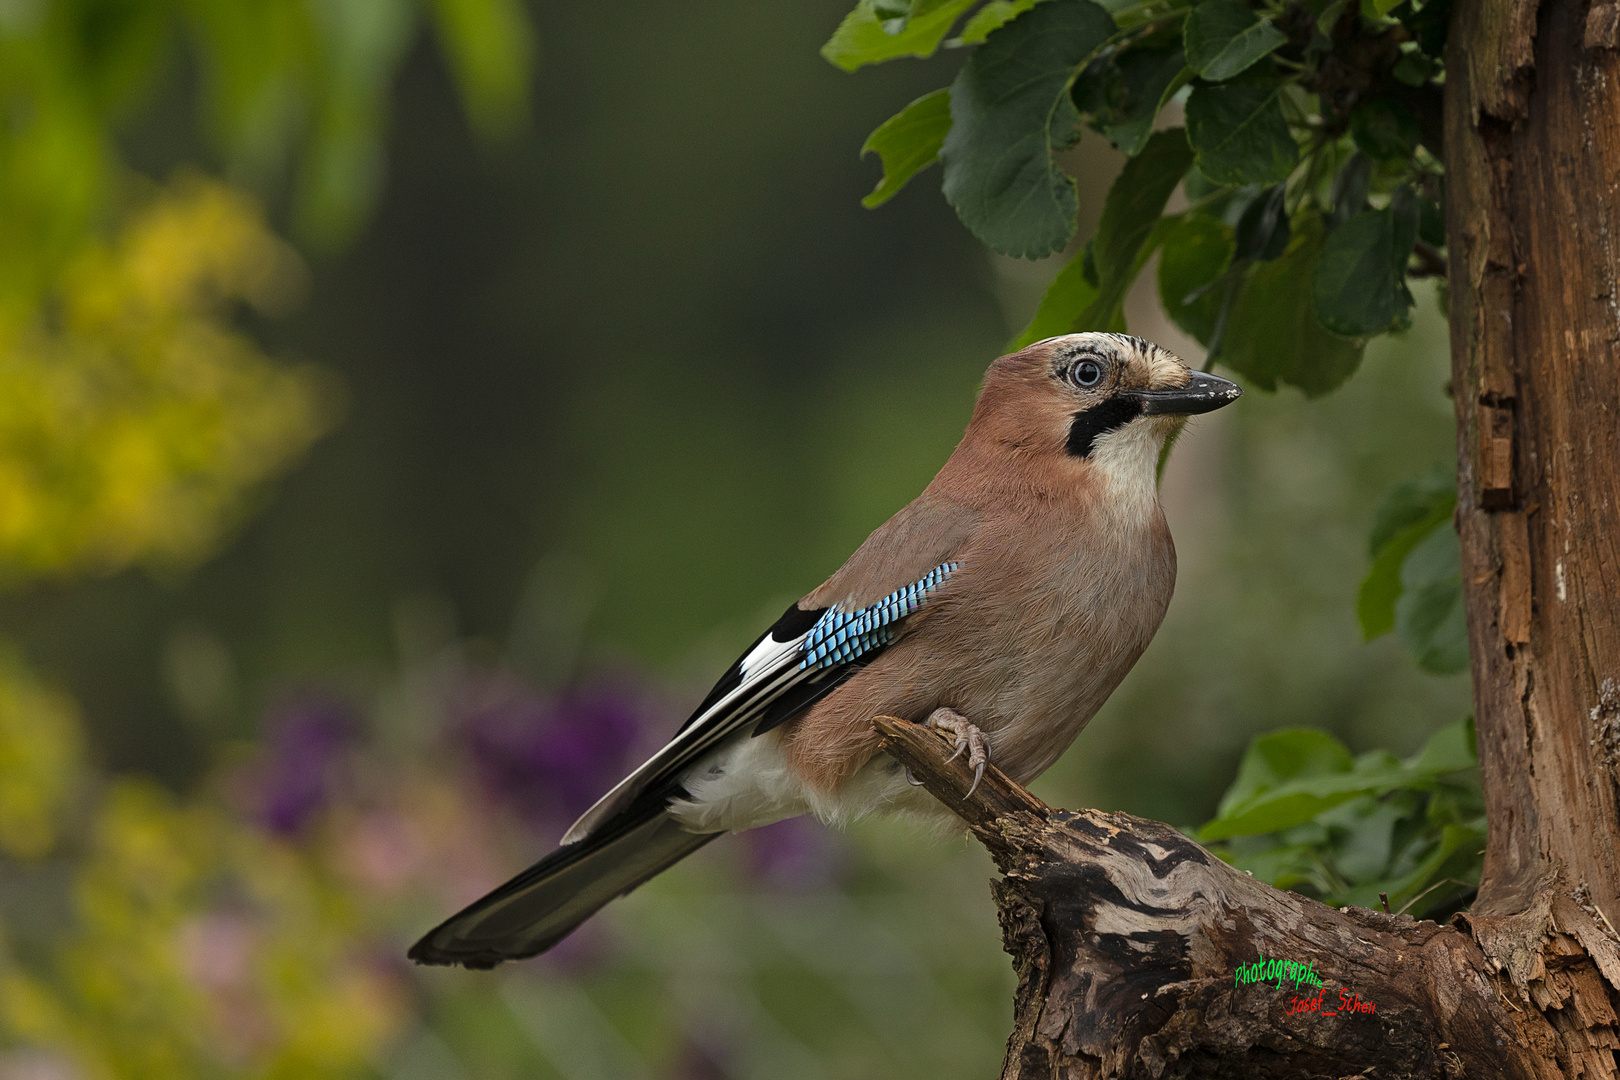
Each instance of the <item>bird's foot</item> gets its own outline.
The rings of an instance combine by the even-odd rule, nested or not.
[[[974,780],[967,793],[970,797],[981,780],[989,760],[988,745],[984,734],[963,716],[951,709],[942,707],[934,711],[926,722],[926,726],[948,732],[955,736],[955,751],[947,761],[953,761],[966,750],[968,754],[968,764],[974,771]]]

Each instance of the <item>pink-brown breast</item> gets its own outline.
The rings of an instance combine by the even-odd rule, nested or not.
[[[1019,782],[1030,781],[1057,760],[1124,677],[1155,634],[1172,596],[1175,574],[1175,549],[1155,494],[1108,491],[1091,477],[1077,484],[1071,472],[1061,485],[1020,484],[1020,492],[955,492],[978,511],[977,523],[956,558],[962,566],[910,620],[900,641],[786,728],[783,747],[790,768],[815,789],[832,792],[878,751],[869,720],[880,713],[921,721],[942,705],[956,710],[986,733],[994,763]],[[951,478],[944,472],[935,485],[948,486]]]

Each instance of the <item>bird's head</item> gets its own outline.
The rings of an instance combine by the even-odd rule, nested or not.
[[[1242,389],[1227,379],[1191,370],[1179,357],[1144,339],[1114,333],[1080,333],[1046,339],[995,361],[987,371],[974,425],[1001,444],[1025,452],[1091,462],[1111,471],[1152,467],[1165,440],[1188,416],[1218,409],[1239,397]]]

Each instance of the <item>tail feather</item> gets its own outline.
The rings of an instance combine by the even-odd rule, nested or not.
[[[658,805],[632,808],[580,841],[564,846],[424,935],[409,951],[410,959],[423,964],[454,965],[480,969],[491,968],[504,961],[529,957],[548,950],[611,900],[629,891],[722,834],[686,832],[663,810],[662,799]]]

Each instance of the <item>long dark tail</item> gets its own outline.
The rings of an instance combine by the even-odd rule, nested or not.
[[[664,799],[633,805],[579,842],[562,847],[429,932],[409,950],[409,958],[419,963],[487,969],[507,960],[531,957],[551,948],[609,901],[628,892],[722,834],[696,834],[682,830],[664,810]]]

